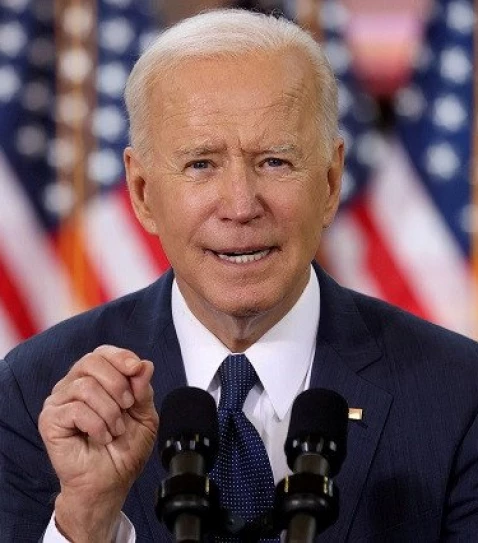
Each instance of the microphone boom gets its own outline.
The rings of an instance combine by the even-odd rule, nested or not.
[[[289,467],[294,473],[281,481],[276,488],[275,507],[276,522],[280,529],[287,529],[287,543],[312,543],[317,533],[321,533],[337,520],[339,512],[339,500],[338,491],[332,479],[339,471],[346,455],[347,426],[348,422],[348,407],[344,398],[335,392],[325,389],[310,389],[300,394],[294,402],[285,450]]]
[[[218,423],[216,406],[212,397],[202,389],[191,387],[184,387],[172,391],[164,400],[161,410],[161,423],[158,438],[158,447],[161,452],[162,465],[170,472],[170,477],[161,482],[156,509],[156,513],[159,520],[164,522],[174,536],[174,540],[179,543],[193,543],[203,541],[204,534],[211,529],[219,514],[219,492],[215,484],[207,475],[214,463],[218,447]]]

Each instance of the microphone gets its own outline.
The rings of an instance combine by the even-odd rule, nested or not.
[[[346,456],[348,409],[346,400],[336,392],[325,389],[310,389],[301,393],[294,402],[292,409],[288,435],[284,447],[288,464],[293,473],[281,481],[276,488],[275,507],[276,522],[280,529],[287,529],[286,542],[291,543],[299,543],[312,542],[317,534],[322,532],[337,520],[339,511],[338,491],[332,479],[339,471]]]
[[[214,464],[218,448],[219,436],[218,419],[216,405],[211,395],[201,389],[193,387],[183,387],[174,390],[164,399],[160,414],[161,419],[158,437],[158,447],[164,468],[170,472],[170,476],[161,483],[156,508],[156,514],[159,520],[164,522],[177,542],[200,542],[209,530],[219,514],[219,494],[216,484],[206,476]]]

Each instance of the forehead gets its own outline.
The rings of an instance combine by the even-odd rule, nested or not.
[[[313,74],[310,63],[300,52],[247,53],[236,58],[214,57],[188,59],[156,76],[151,87],[150,102],[153,114],[152,121],[158,123],[162,131],[182,126],[191,130],[203,130],[210,125],[219,130],[224,126],[234,124],[254,129],[258,132],[278,129],[278,125],[287,124],[286,130],[300,130],[303,124],[315,117],[317,96]]]

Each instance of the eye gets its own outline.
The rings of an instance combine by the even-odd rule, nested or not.
[[[269,158],[265,160],[265,164],[268,166],[273,167],[280,167],[286,164],[286,161],[282,159],[278,158]]]
[[[269,157],[262,161],[261,166],[266,168],[273,169],[283,169],[291,166],[291,163],[287,160],[275,157]]]
[[[211,165],[210,161],[208,160],[197,160],[187,164],[187,168],[191,168],[195,170],[203,170],[208,169]]]

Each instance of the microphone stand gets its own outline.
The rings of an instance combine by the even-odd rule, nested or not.
[[[317,524],[316,519],[307,514],[299,513],[294,515],[289,523],[289,527],[286,534],[286,543],[313,543],[317,530]]]

